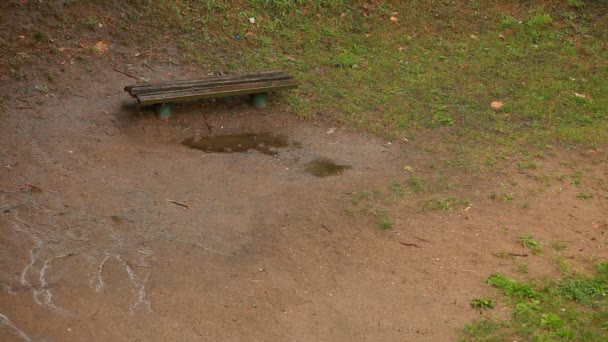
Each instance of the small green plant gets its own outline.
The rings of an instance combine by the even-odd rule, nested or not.
[[[507,202],[513,202],[515,198],[513,194],[504,194],[503,197],[504,201]]]
[[[91,30],[95,30],[97,29],[99,25],[99,21],[95,18],[94,17],[90,17],[85,19],[84,23],[83,23],[86,28]]]
[[[581,0],[568,0],[568,6],[572,7],[573,8],[579,9],[585,7],[585,2]]]
[[[519,21],[517,19],[512,16],[503,14],[501,17],[500,22],[500,23],[501,28],[510,28],[514,27],[519,24]]]
[[[424,191],[426,183],[426,180],[422,177],[410,177],[408,181],[408,186],[411,191],[415,193],[419,193]]]
[[[555,262],[557,266],[559,271],[564,275],[568,275],[570,271],[570,268],[564,257],[560,255],[555,258]]]
[[[50,37],[48,33],[41,31],[36,31],[34,34],[34,39],[39,42],[48,42],[50,39]]]
[[[470,303],[471,307],[478,309],[489,310],[494,308],[495,306],[495,302],[493,299],[485,298],[473,298]]]
[[[535,170],[539,168],[538,164],[532,161],[522,161],[517,163],[517,167],[522,170]]]
[[[581,192],[577,194],[576,197],[582,200],[587,200],[592,198],[593,196],[592,194],[584,192]]]
[[[523,245],[522,246],[528,249],[534,254],[541,254],[543,251],[543,249],[540,242],[534,239],[533,238],[532,234],[527,233],[518,237],[519,242]]]
[[[344,68],[353,68],[357,66],[360,61],[360,59],[351,53],[347,51],[345,51],[340,54],[331,60],[331,64],[335,67]]]
[[[357,205],[362,202],[365,201],[369,200],[373,196],[373,192],[366,190],[362,190],[355,192],[351,193],[351,202],[353,205]]]
[[[390,189],[393,194],[397,197],[401,198],[404,197],[406,192],[404,187],[400,182],[396,180],[392,180],[390,184]]]
[[[571,184],[577,186],[581,185],[581,180],[582,172],[580,171],[575,171],[571,176]]]
[[[387,230],[393,228],[394,224],[394,223],[386,211],[379,211],[376,215],[378,220],[377,225],[378,229],[383,230]]]
[[[561,251],[565,250],[567,246],[565,242],[560,241],[556,241],[552,243],[552,248],[556,251]]]

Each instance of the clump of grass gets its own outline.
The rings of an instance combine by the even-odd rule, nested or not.
[[[462,198],[458,198],[454,196],[450,196],[446,198],[437,198],[423,201],[422,206],[423,208],[433,210],[442,210],[446,211],[453,210],[457,206],[465,206],[470,204],[470,200]]]
[[[386,230],[390,229],[394,227],[394,223],[386,211],[381,210],[376,213],[376,216],[378,220],[377,225],[378,229],[382,230]]]
[[[576,197],[582,200],[588,200],[592,198],[593,196],[592,194],[585,192],[581,192],[577,194]]]
[[[495,300],[487,298],[473,298],[470,303],[471,307],[478,309],[489,310],[494,308],[495,304]]]
[[[528,249],[534,254],[540,254],[544,251],[540,242],[534,239],[532,234],[527,233],[518,237],[519,242],[523,245],[522,246]]]
[[[486,279],[487,283],[501,290],[506,299],[505,303],[511,310],[510,318],[503,320],[482,319],[465,325],[461,341],[511,341],[515,340],[536,341],[605,341],[608,336],[608,263],[601,263],[596,265],[593,277],[571,277],[561,280],[551,280],[540,286],[529,283],[523,283],[509,278],[500,274],[493,274]]]
[[[562,251],[566,249],[567,247],[566,243],[562,241],[556,241],[552,243],[552,248],[556,251]]]
[[[408,182],[408,186],[411,191],[415,193],[420,193],[424,191],[426,184],[426,179],[422,177],[414,177],[416,176],[409,178]]]

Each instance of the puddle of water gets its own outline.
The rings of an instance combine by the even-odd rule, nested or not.
[[[243,133],[245,134],[224,135],[205,137],[195,141],[193,137],[182,141],[182,144],[189,147],[211,153],[225,153],[246,152],[249,150],[255,150],[268,155],[278,155],[277,149],[289,146],[286,136],[280,135],[275,135],[268,133],[252,134],[254,133]]]
[[[330,159],[326,158],[317,158],[306,164],[305,171],[310,174],[319,177],[325,177],[330,176],[337,175],[341,174],[344,170],[351,169],[351,165],[340,165],[336,163]]]

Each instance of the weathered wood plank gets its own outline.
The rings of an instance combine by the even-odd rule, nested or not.
[[[171,96],[171,94],[187,92],[212,92],[216,89],[220,90],[226,87],[235,87],[243,89],[252,88],[258,88],[262,86],[272,87],[287,84],[293,84],[297,85],[297,83],[291,79],[283,79],[281,80],[266,80],[253,82],[233,84],[220,84],[200,86],[195,86],[184,88],[171,89],[165,90],[166,89],[152,91],[144,93],[137,94],[137,97],[145,96],[164,95]]]
[[[291,77],[287,73],[279,71],[274,71],[270,72],[266,72],[245,74],[228,76],[203,78],[205,79],[174,81],[162,82],[154,84],[138,85],[124,87],[126,92],[127,91],[132,95],[147,93],[156,90],[167,90],[185,88],[192,86],[200,86],[222,84],[231,84],[252,82],[264,80],[279,79],[290,79]]]
[[[146,105],[161,103],[196,100],[209,98],[260,93],[297,88],[298,84],[292,80],[284,80],[273,82],[261,82],[243,85],[218,86],[205,89],[183,90],[166,93],[146,94],[142,94],[137,97],[139,104]]]

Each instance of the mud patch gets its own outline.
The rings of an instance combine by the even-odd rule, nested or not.
[[[287,138],[282,135],[273,135],[269,133],[261,133],[257,134],[251,133],[243,133],[245,134],[224,135],[205,137],[198,140],[191,138],[185,139],[182,143],[183,145],[209,153],[223,153],[246,152],[251,150],[255,150],[264,154],[271,155],[278,155],[278,148],[284,148],[289,146]]]
[[[326,177],[336,175],[340,175],[343,171],[353,168],[349,165],[341,165],[337,164],[332,160],[328,158],[317,158],[306,164],[305,171],[309,174],[319,177]]]

